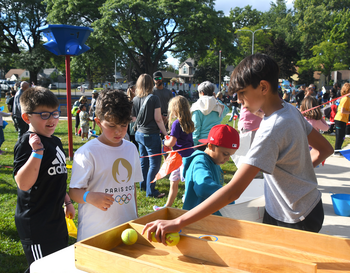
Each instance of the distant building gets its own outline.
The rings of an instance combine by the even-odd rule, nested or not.
[[[187,59],[187,60],[179,65],[179,77],[183,78],[186,83],[193,83],[193,78],[195,71],[194,63],[194,59],[190,58]]]
[[[28,70],[20,69],[11,69],[6,73],[5,77],[7,80],[14,81],[20,81],[24,78],[29,78],[30,76],[30,74]]]

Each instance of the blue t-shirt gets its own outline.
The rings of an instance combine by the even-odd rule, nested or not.
[[[192,133],[188,134],[184,132],[183,131],[178,120],[175,120],[172,125],[171,131],[170,135],[176,138],[177,138],[176,144],[173,147],[173,151],[194,146],[192,135]],[[191,155],[194,151],[193,147],[192,149],[188,149],[181,151],[177,152],[183,157],[187,157]]]

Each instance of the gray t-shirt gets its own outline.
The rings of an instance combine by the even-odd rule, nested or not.
[[[138,131],[145,134],[159,134],[160,130],[154,118],[154,115],[155,109],[160,108],[160,101],[158,97],[153,95],[147,100],[144,111],[138,122],[137,131]],[[136,96],[133,100],[132,115],[133,117],[137,117],[143,103],[147,96],[141,98]]]
[[[168,112],[168,104],[171,98],[173,98],[172,92],[168,89],[164,87],[162,88],[164,89],[157,89],[155,86],[153,89],[153,94],[159,97],[161,106],[161,114],[167,114]]]
[[[302,221],[314,208],[320,200],[321,194],[317,188],[317,181],[312,164],[307,137],[312,132],[312,126],[308,123],[297,109],[288,103],[284,103],[284,107],[263,119],[257,132],[251,147],[243,162],[259,168],[265,173],[265,192],[266,210],[273,218],[286,223],[296,223]]]

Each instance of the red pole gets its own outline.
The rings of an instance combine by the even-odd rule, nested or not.
[[[66,88],[67,100],[66,98],[67,104],[67,108],[68,128],[68,144],[69,160],[73,160],[73,148],[72,129],[72,124],[71,105],[71,88],[70,69],[70,55],[66,55],[65,65],[66,67]]]

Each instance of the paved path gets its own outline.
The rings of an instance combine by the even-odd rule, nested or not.
[[[342,237],[346,238],[350,238],[350,217],[346,217],[335,214],[331,198],[332,193],[341,193],[350,194],[350,161],[343,157],[340,158],[331,156],[326,160],[325,165],[315,169],[315,171],[318,181],[319,185],[319,189],[322,193],[322,198],[325,214],[325,218],[323,226],[320,233],[329,235],[333,235]]]

